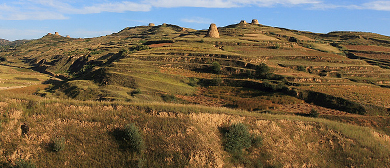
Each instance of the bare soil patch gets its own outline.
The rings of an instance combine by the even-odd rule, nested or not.
[[[376,46],[360,45],[344,45],[344,47],[345,47],[349,50],[367,51],[372,51],[381,52],[379,51],[386,52],[390,52],[390,47]]]
[[[157,44],[153,44],[149,45],[149,47],[154,48],[162,47],[167,46],[169,46],[173,44],[174,43],[161,43]]]
[[[280,41],[279,39],[269,36],[262,34],[244,34],[244,37],[240,39],[248,40],[252,40],[267,41]]]

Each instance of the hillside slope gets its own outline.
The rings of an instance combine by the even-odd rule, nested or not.
[[[125,28],[120,32],[105,36],[85,39],[77,39],[48,34],[39,39],[1,47],[0,52],[0,88],[7,89],[0,92],[0,154],[0,165],[7,167],[22,164],[40,167],[160,167],[340,167],[385,167],[389,165],[390,148],[389,144],[390,126],[389,110],[390,106],[390,63],[387,57],[390,53],[390,37],[365,32],[333,32],[326,34],[313,33],[242,22],[219,28],[220,38],[208,38],[206,30],[195,30],[174,25],[142,26]],[[234,129],[246,136],[235,139]]]
[[[38,99],[30,96],[30,100],[26,99],[11,99],[2,97],[1,108],[2,114],[8,117],[2,117],[1,138],[1,153],[0,162],[6,167],[10,164],[19,164],[23,162],[41,167],[132,167],[141,164],[146,167],[169,167],[173,166],[186,167],[231,167],[235,166],[256,167],[262,166],[269,167],[355,167],[387,167],[390,163],[389,157],[390,151],[389,136],[370,128],[357,126],[321,119],[283,115],[260,114],[251,112],[201,106],[158,103],[107,103]],[[262,138],[260,143],[242,151],[240,155],[232,154],[226,151],[225,145],[227,141],[224,130],[233,124],[242,123],[247,127],[250,134]],[[135,124],[139,129],[145,144],[144,150],[139,155],[126,146],[126,142],[121,138],[126,125]],[[29,126],[28,134],[20,136],[22,132],[20,126],[24,123]],[[59,149],[54,151],[53,144],[62,145]]]

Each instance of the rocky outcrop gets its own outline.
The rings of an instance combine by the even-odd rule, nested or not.
[[[259,25],[259,21],[257,19],[253,19],[251,24],[254,25]]]

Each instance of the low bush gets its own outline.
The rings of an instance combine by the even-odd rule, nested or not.
[[[18,159],[15,163],[15,165],[10,167],[14,168],[36,168],[35,164],[32,163],[28,161],[22,159]]]
[[[142,91],[138,88],[136,89],[132,91],[131,90],[131,94],[130,92],[131,96],[135,96],[136,94],[140,94],[141,92]]]
[[[2,56],[0,56],[0,62],[2,62],[6,61],[6,58]]]
[[[252,137],[249,132],[247,127],[244,124],[240,123],[236,123],[238,124],[233,124],[230,126],[225,134],[226,141],[225,144],[225,150],[231,153],[240,155],[242,154],[242,150],[247,148],[251,147],[252,141]]]
[[[193,86],[191,87],[196,87],[198,84],[199,83],[199,79],[192,77],[190,77],[189,80],[188,85]]]
[[[167,102],[176,102],[177,100],[177,98],[173,95],[165,94],[161,96],[164,101]]]
[[[255,76],[258,78],[269,78],[270,74],[272,73],[270,68],[264,63],[261,64],[256,66],[255,69]]]
[[[257,148],[261,147],[262,143],[262,139],[260,136],[256,135],[251,135],[249,132],[248,128],[242,123],[236,123],[238,124],[233,124],[226,128],[222,128],[222,130],[225,136],[225,143],[224,141],[225,149],[226,151],[232,154],[231,161],[234,163],[242,164],[246,165],[243,167],[252,167],[255,165],[259,165],[259,160],[256,161],[251,158],[252,153],[250,152],[254,150],[245,150],[252,147]]]
[[[301,65],[297,67],[297,70],[300,71],[306,72],[306,67]]]
[[[319,115],[318,111],[314,109],[311,109],[310,114],[309,112],[308,116],[311,117],[317,118]]]
[[[280,45],[276,44],[272,46],[269,46],[270,49],[279,49],[280,47]]]
[[[142,136],[140,132],[138,127],[135,124],[131,123],[131,124],[126,125],[124,132],[125,131],[124,139],[127,144],[128,149],[129,149],[133,152],[140,153],[138,154],[142,153],[145,148],[145,144]]]
[[[257,148],[260,147],[261,147],[263,140],[264,139],[260,136],[256,135],[252,135],[252,146]]]
[[[214,78],[210,81],[210,85],[213,86],[220,86],[221,85],[223,80],[221,79],[223,78],[217,77],[215,78]]]
[[[138,51],[150,49],[150,47],[146,45],[137,45],[129,48],[131,52],[132,51]]]
[[[55,138],[52,142],[50,146],[51,146],[51,150],[54,152],[58,152],[62,151],[65,147],[65,138],[63,137],[57,137],[59,138]]]

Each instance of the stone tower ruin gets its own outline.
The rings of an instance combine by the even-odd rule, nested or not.
[[[156,25],[153,23],[149,23],[149,27],[152,27]]]
[[[251,24],[254,25],[259,25],[260,24],[258,20],[257,19],[253,19]]]
[[[216,24],[212,23],[209,28],[208,32],[206,36],[207,37],[215,38],[219,38],[220,37],[219,34]]]
[[[240,20],[242,21],[238,24],[243,25],[247,24],[248,23],[244,20]]]
[[[59,36],[59,33],[57,32],[55,32],[55,35]]]

